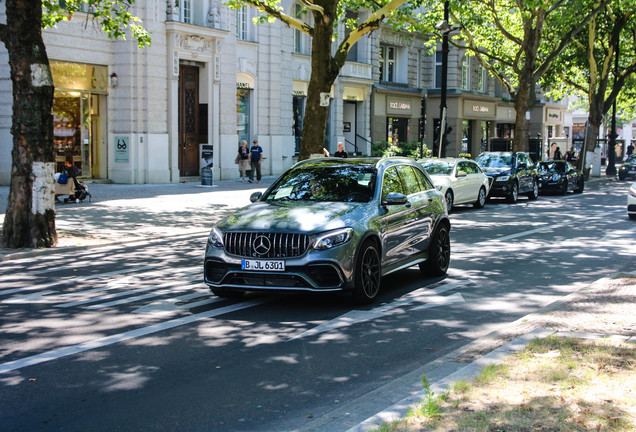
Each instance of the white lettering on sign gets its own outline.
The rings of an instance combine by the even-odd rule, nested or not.
[[[406,102],[389,102],[389,107],[392,109],[406,110],[410,110],[412,108],[411,107],[410,103]]]
[[[473,105],[472,107],[472,111],[475,112],[489,113],[489,107],[485,106],[477,105]]]

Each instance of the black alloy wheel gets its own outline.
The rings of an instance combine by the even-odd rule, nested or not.
[[[486,192],[484,187],[481,187],[478,193],[478,199],[473,204],[474,208],[480,209],[484,207],[486,202]]]
[[[528,193],[528,198],[532,200],[534,200],[538,198],[539,193],[539,189],[538,182],[536,178],[533,178],[532,192]]]
[[[379,252],[374,242],[367,240],[363,244],[360,250],[355,266],[354,286],[353,297],[354,302],[360,304],[371,304],[375,299],[379,291],[381,279],[381,265]]]
[[[511,190],[507,197],[507,201],[510,203],[516,203],[518,199],[518,185],[516,181],[512,184]]]
[[[419,264],[419,267],[422,273],[433,276],[442,276],[446,274],[450,264],[451,248],[449,229],[447,225],[444,224],[439,226],[433,238],[429,251],[429,256],[428,260]]]
[[[584,189],[584,184],[585,182],[583,177],[581,176],[579,180],[577,188],[573,191],[576,193],[582,193]]]
[[[447,208],[447,212],[450,213],[452,209],[454,200],[452,189],[451,191],[450,189],[446,191],[445,198]]]

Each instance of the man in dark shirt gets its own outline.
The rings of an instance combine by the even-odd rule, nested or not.
[[[254,173],[256,172],[258,184],[261,182],[261,166],[263,150],[262,147],[258,144],[258,140],[254,140],[250,152],[251,167],[252,169],[250,177],[249,182],[252,183],[254,179]]]
[[[332,155],[335,157],[348,158],[348,153],[344,150],[344,146],[342,142],[338,142],[337,146],[338,150]]]

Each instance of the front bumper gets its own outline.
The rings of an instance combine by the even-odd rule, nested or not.
[[[507,197],[511,193],[512,187],[512,182],[509,180],[503,181],[499,181],[495,178],[493,178],[489,193],[489,197]]]
[[[563,182],[561,181],[545,180],[539,180],[539,190],[542,192],[558,192],[562,191],[563,187]]]
[[[344,245],[327,250],[319,251],[311,249],[301,256],[285,259],[285,271],[247,271],[242,269],[242,261],[245,257],[229,255],[222,249],[216,248],[208,243],[204,264],[204,281],[209,287],[237,291],[282,291],[330,292],[343,291],[349,288],[352,283],[355,251],[355,245],[352,241]]]

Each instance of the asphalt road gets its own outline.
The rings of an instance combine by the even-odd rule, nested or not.
[[[376,405],[364,403],[383,388],[387,406],[404,397],[410,386],[400,381],[404,375],[448,353],[605,276],[633,269],[636,252],[636,223],[627,219],[625,199],[628,183],[608,180],[589,184],[584,194],[544,196],[533,202],[523,198],[514,206],[495,199],[483,209],[459,208],[452,213],[452,263],[447,278],[428,278],[412,267],[382,279],[383,291],[375,305],[355,309],[337,296],[296,296],[252,295],[239,302],[215,298],[200,280],[205,237],[192,235],[9,261],[0,263],[0,431],[175,431],[284,431],[345,430],[379,411]]]

